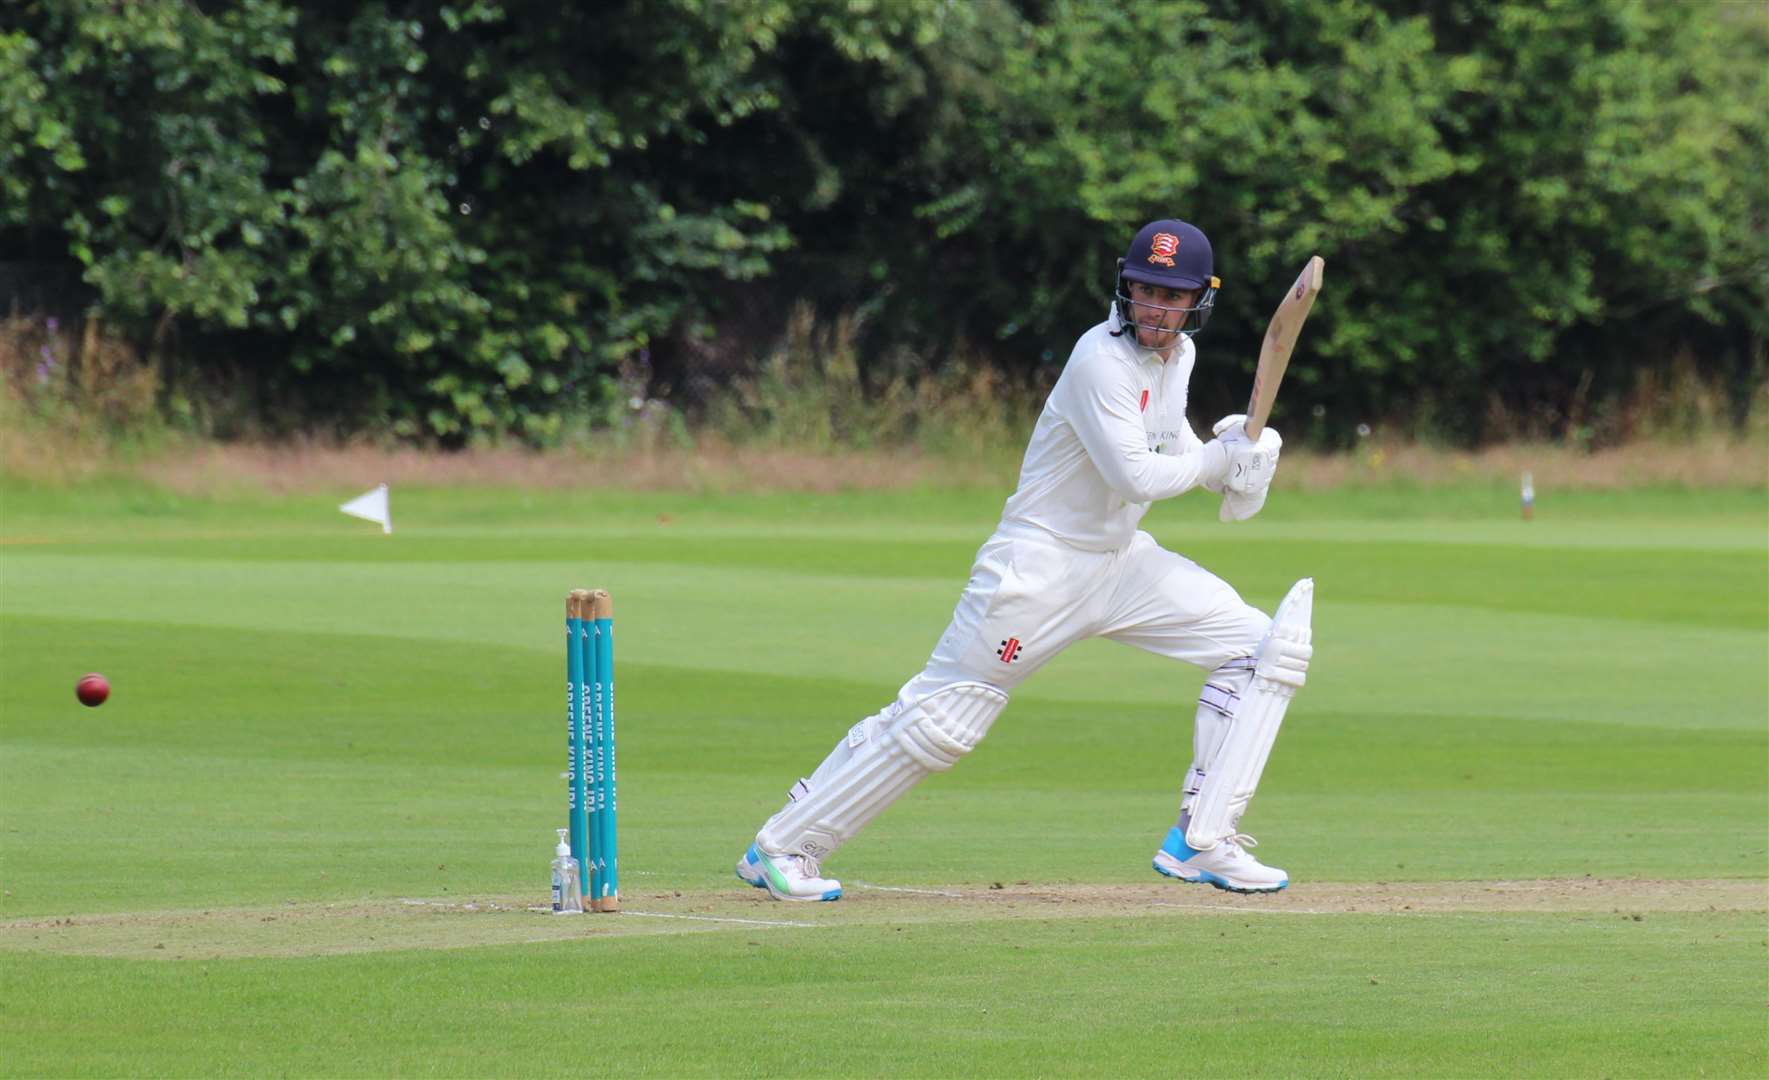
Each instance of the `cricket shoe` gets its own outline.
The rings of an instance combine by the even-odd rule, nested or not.
[[[1183,830],[1173,827],[1153,859],[1153,867],[1158,873],[1190,883],[1207,883],[1220,889],[1236,892],[1271,892],[1286,889],[1288,882],[1287,874],[1281,869],[1264,865],[1245,850],[1258,844],[1252,837],[1241,834],[1226,837],[1210,850],[1200,851],[1188,845]]]
[[[804,855],[769,855],[752,844],[736,865],[736,874],[753,887],[766,889],[776,900],[810,902],[839,900],[842,895],[840,881],[818,877],[820,867],[816,860]]]

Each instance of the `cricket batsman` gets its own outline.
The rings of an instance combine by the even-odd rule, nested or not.
[[[735,868],[741,879],[783,901],[827,901],[841,897],[840,882],[821,876],[821,863],[929,773],[948,770],[981,742],[1016,686],[1066,648],[1088,637],[1103,637],[1198,667],[1209,673],[1197,704],[1192,761],[1185,776],[1179,816],[1154,856],[1154,870],[1171,878],[1244,893],[1285,889],[1288,875],[1248,853],[1255,841],[1237,831],[1291,697],[1303,683],[1310,656],[1311,580],[1298,581],[1272,618],[1247,604],[1227,583],[1137,528],[1151,503],[1201,487],[1222,495],[1221,519],[1244,520],[1262,508],[1278,462],[1281,439],[1269,426],[1250,441],[1240,414],[1220,419],[1209,442],[1200,441],[1185,419],[1188,385],[1195,361],[1193,338],[1208,322],[1219,286],[1206,234],[1191,224],[1165,218],[1141,228],[1121,260],[1109,316],[1079,338],[1035,425],[1017,485],[994,533],[981,548],[952,618],[923,670],[905,683],[890,706],[852,726],[813,773],[792,786],[786,806],[767,820]]]

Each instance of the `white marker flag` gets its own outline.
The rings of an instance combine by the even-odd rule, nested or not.
[[[389,503],[388,486],[383,482],[372,490],[339,506],[343,513],[380,524],[384,534],[390,534],[392,530]]]

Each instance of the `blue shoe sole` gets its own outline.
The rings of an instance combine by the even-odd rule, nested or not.
[[[1219,876],[1207,871],[1198,871],[1198,878],[1189,878],[1166,870],[1157,862],[1152,862],[1152,866],[1159,874],[1187,884],[1208,884],[1220,890],[1246,895],[1283,891],[1287,888],[1288,880],[1272,888],[1256,889],[1237,887]]]

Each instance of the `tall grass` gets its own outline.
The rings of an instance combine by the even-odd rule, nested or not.
[[[0,467],[10,474],[52,478],[92,471],[111,459],[134,456],[164,446],[174,429],[166,422],[161,397],[161,380],[153,365],[126,339],[107,332],[97,317],[69,326],[54,317],[11,316],[0,320]]]
[[[150,458],[150,473],[175,485],[316,483],[366,472],[405,476],[415,481],[590,486],[834,489],[944,484],[1009,485],[1054,373],[1017,381],[962,355],[937,368],[906,352],[865,363],[862,321],[852,314],[824,320],[805,304],[793,309],[780,338],[748,368],[689,409],[652,396],[650,373],[637,367],[622,372],[617,392],[572,423],[557,453],[507,445],[442,456],[372,431],[346,442],[310,435],[290,440],[216,440],[203,417],[240,416],[245,404],[201,397],[227,394],[224,388],[169,387],[143,352],[93,318],[71,327],[45,317],[0,318],[0,474],[52,482],[114,469],[134,474]],[[1744,397],[1685,353],[1666,367],[1641,369],[1632,386],[1550,423],[1543,416],[1494,415],[1487,426],[1508,437],[1479,451],[1433,443],[1412,420],[1371,424],[1348,450],[1322,453],[1303,419],[1292,436],[1279,486],[1326,487],[1412,481],[1428,484],[1510,476],[1525,469],[1559,484],[1612,488],[1642,483],[1769,487],[1769,379],[1759,377]],[[1281,401],[1276,423],[1288,431]],[[1214,418],[1193,416],[1200,431]]]
[[[760,361],[753,374],[740,377],[706,406],[697,429],[732,444],[822,452],[840,449],[865,450],[913,448],[943,458],[998,455],[1003,447],[1022,450],[1049,387],[1013,383],[989,366],[956,360],[934,370],[923,370],[912,358],[898,357],[878,367],[893,374],[868,380],[862,376],[859,320],[849,313],[823,323],[802,303],[791,312],[783,339]]]
[[[1482,429],[1487,433],[1484,443],[1559,442],[1575,449],[1593,450],[1647,442],[1674,444],[1726,442],[1761,443],[1769,440],[1769,359],[1760,343],[1749,372],[1730,374],[1712,370],[1687,346],[1664,362],[1646,363],[1634,370],[1626,384],[1603,391],[1595,387],[1589,369],[1568,399],[1509,406],[1497,392],[1489,397]],[[1431,442],[1432,427],[1413,415],[1399,428],[1420,441]],[[1434,403],[1426,398],[1419,411],[1435,413]]]
[[[1645,439],[1680,441],[1707,439],[1734,432],[1760,440],[1769,433],[1769,379],[1760,378],[1743,395],[1721,377],[1704,374],[1694,354],[1684,349],[1665,369],[1646,368],[1639,371],[1629,392],[1597,410],[1590,437],[1601,442],[1620,443]]]

